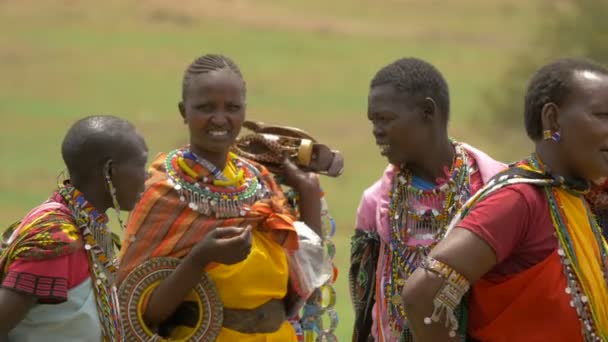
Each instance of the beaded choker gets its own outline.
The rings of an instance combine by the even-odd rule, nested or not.
[[[200,180],[191,176],[187,170],[192,168],[189,164],[187,168],[181,165],[184,161],[184,154],[188,153],[188,149],[178,149],[169,153],[165,161],[169,184],[178,192],[179,197],[182,202],[188,202],[189,208],[207,216],[214,216],[218,218],[241,217],[245,215],[249,207],[257,201],[268,196],[268,192],[259,178],[259,172],[254,166],[232,154],[232,162],[235,167],[237,176],[242,173],[242,181],[234,186],[223,186],[214,184],[214,177],[204,177]],[[209,174],[213,170],[207,170]]]
[[[411,171],[402,168],[393,181],[393,188],[389,194],[390,236],[390,247],[385,275],[389,279],[385,281],[384,293],[394,336],[400,336],[406,322],[406,314],[401,302],[401,290],[407,278],[419,267],[427,253],[444,237],[450,219],[470,196],[470,170],[468,154],[460,144],[453,143],[455,151],[455,159],[451,169],[447,174],[449,178],[446,182],[432,189],[424,190],[416,188],[413,184]],[[411,242],[412,239],[420,242]]]
[[[59,187],[58,192],[67,204],[72,214],[84,241],[84,246],[89,259],[93,290],[95,294],[98,313],[105,341],[121,341],[122,328],[116,290],[114,283],[117,266],[117,261],[114,256],[112,236],[107,224],[108,218],[104,213],[100,213],[86,200],[81,192],[67,183]]]

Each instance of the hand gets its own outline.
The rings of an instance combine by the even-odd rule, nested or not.
[[[315,173],[311,172],[307,172],[303,171],[296,166],[292,161],[287,158],[283,160],[284,172],[285,181],[287,185],[293,188],[302,195],[304,193],[313,195],[318,194],[317,198],[320,197],[320,183],[318,177]]]
[[[237,227],[218,227],[209,232],[202,241],[195,245],[189,254],[189,257],[192,257],[204,267],[211,262],[215,262],[228,265],[235,264],[247,258],[251,250],[252,239],[251,236],[251,225],[245,228]]]

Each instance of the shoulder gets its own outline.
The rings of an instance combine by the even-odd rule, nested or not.
[[[508,167],[505,163],[499,161],[490,156],[486,153],[472,146],[465,143],[459,143],[464,149],[467,153],[470,159],[474,166],[477,176],[482,184],[486,183],[493,177],[498,173],[504,170]]]
[[[388,196],[396,169],[393,165],[389,165],[384,171],[381,177],[363,192],[357,212],[357,217],[356,228],[367,230],[374,229],[378,208],[380,203],[387,200]]]
[[[397,168],[389,164],[385,169],[381,177],[363,192],[362,197],[362,201],[369,202],[376,202],[384,196],[387,196],[389,191]]]
[[[69,254],[79,249],[82,245],[82,239],[77,225],[69,209],[63,204],[57,202],[49,201],[31,210],[24,218],[21,223],[15,230],[7,242],[8,249],[12,251],[9,258],[42,259],[51,258]]]

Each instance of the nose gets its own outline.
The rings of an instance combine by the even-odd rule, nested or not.
[[[221,112],[219,112],[212,115],[212,117],[210,119],[210,123],[214,126],[219,127],[223,127],[227,125],[228,121],[225,113]]]
[[[382,128],[377,125],[374,125],[372,131],[373,135],[377,138],[385,137],[386,133]]]

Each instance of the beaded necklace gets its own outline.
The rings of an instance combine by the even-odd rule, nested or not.
[[[179,197],[182,202],[188,202],[188,208],[207,216],[214,216],[218,218],[239,217],[245,216],[246,212],[251,205],[257,201],[268,196],[268,192],[259,178],[259,171],[251,164],[233,154],[230,162],[234,164],[237,170],[237,178],[240,173],[241,180],[232,186],[218,185],[216,180],[206,177],[200,179],[193,174],[191,168],[184,166],[183,155],[189,151],[186,149],[180,149],[170,152],[165,160],[165,166],[167,171],[169,184],[178,192]]]
[[[559,244],[557,252],[560,257],[567,283],[565,292],[571,296],[570,306],[575,309],[582,326],[582,334],[586,341],[603,341],[602,337],[596,334],[596,328],[594,322],[594,312],[589,304],[589,300],[584,291],[579,280],[581,272],[574,249],[571,237],[567,228],[567,224],[562,206],[554,192],[553,188],[545,185],[544,190],[548,199],[551,214]],[[585,204],[585,207],[592,231],[599,246],[604,279],[608,283],[608,275],[606,265],[607,251],[602,241],[601,229],[598,225],[589,208]],[[533,154],[528,160],[529,165],[542,172],[543,168],[542,162]],[[583,196],[585,192],[576,191],[566,187],[562,183],[561,187],[579,196]]]
[[[450,219],[470,196],[470,175],[468,154],[460,144],[453,143],[455,151],[455,160],[449,173],[450,176],[446,183],[429,190],[422,190],[415,187],[412,182],[412,173],[403,167],[393,181],[393,186],[389,195],[390,201],[389,205],[390,237],[390,249],[387,262],[387,279],[384,285],[384,292],[390,323],[394,336],[400,336],[406,322],[406,314],[401,301],[401,291],[406,280],[420,264],[423,258],[444,236]],[[413,236],[433,241],[428,245],[419,244],[414,246],[406,242]]]
[[[114,284],[117,267],[117,261],[114,254],[111,232],[107,225],[108,217],[104,214],[99,212],[84,198],[83,194],[72,186],[68,184],[59,187],[58,192],[65,201],[73,216],[76,224],[84,241],[84,246],[89,260],[92,285],[95,294],[98,313],[101,325],[104,341],[121,341],[123,334],[116,288]]]

